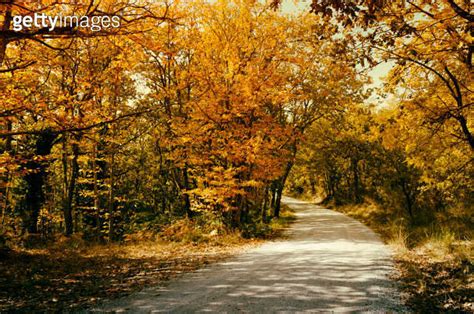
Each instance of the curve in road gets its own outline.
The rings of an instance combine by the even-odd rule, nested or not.
[[[388,277],[393,270],[391,253],[374,232],[355,220],[340,213],[298,200],[286,197],[282,201],[296,210],[297,220],[288,231],[288,237],[282,240],[267,243],[229,260],[209,266],[193,273],[186,274],[160,287],[149,288],[121,299],[111,301],[89,311],[98,312],[177,312],[225,312],[229,313],[242,312],[264,313],[285,312],[405,312],[395,285]]]

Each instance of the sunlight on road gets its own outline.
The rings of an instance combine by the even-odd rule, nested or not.
[[[105,304],[98,311],[113,310],[117,311],[196,312],[238,312],[325,311],[402,311],[395,287],[388,277],[392,269],[389,250],[372,231],[358,222],[339,213],[285,197],[284,202],[297,210],[297,221],[288,231],[289,239],[268,243],[236,258],[181,277],[167,286],[149,289],[120,300]]]

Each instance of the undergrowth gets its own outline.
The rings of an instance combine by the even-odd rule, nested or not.
[[[215,217],[203,216],[192,219],[181,219],[154,231],[148,229],[128,235],[120,242],[93,242],[85,240],[80,232],[70,237],[58,236],[47,242],[31,242],[30,245],[15,246],[0,253],[0,312],[67,312],[92,305],[103,299],[114,298],[129,294],[144,287],[158,284],[180,273],[194,270],[204,265],[230,256],[261,243],[263,239],[275,238],[294,220],[291,210],[285,207],[280,218],[271,220],[268,224],[255,224],[254,229],[247,225],[241,229],[230,229]]]
[[[295,220],[294,211],[286,205],[282,205],[279,218],[273,218],[269,221],[265,222],[254,216],[251,222],[243,223],[241,227],[237,229],[232,229],[216,217],[209,217],[205,216],[195,219],[184,218],[176,221],[163,229],[158,235],[159,238],[171,241],[189,243],[212,243],[217,244],[225,238],[225,241],[238,242],[240,238],[247,239],[272,239],[281,236],[284,230]]]
[[[431,221],[411,219],[402,215],[398,212],[382,207],[373,202],[369,201],[363,204],[332,207],[364,223],[381,235],[384,240],[394,248],[396,265],[399,271],[395,276],[401,284],[401,288],[406,298],[406,303],[416,312],[432,313],[441,311],[464,312],[474,312],[474,304],[472,298],[474,294],[472,229],[472,218],[463,211],[452,209],[445,212],[436,213],[436,218]]]

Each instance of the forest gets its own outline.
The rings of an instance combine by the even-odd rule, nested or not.
[[[20,256],[27,267],[39,249],[47,259],[68,246],[67,250],[93,246],[98,250],[151,240],[212,244],[270,237],[277,222],[289,218],[281,201],[284,194],[315,201],[361,220],[382,235],[385,240],[399,248],[397,261],[411,304],[417,311],[448,310],[472,311],[472,245],[474,186],[474,96],[473,65],[474,41],[474,6],[470,0],[419,0],[391,1],[369,0],[315,0],[292,12],[285,12],[285,1],[225,0],[136,0],[30,1],[5,0],[0,3],[0,259],[0,276],[9,279]],[[40,25],[14,30],[14,16],[35,14],[120,18],[119,26],[97,30],[73,25],[51,28]],[[0,292],[0,311],[20,306]],[[388,68],[381,82],[375,85],[372,73],[381,66]]]

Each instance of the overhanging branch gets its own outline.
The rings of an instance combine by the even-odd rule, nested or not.
[[[134,112],[126,114],[107,120],[91,124],[86,126],[80,127],[75,127],[49,131],[56,134],[79,132],[90,130],[96,128],[109,124],[117,122],[124,119],[141,115],[152,111],[152,109],[148,109],[142,111]],[[32,130],[26,131],[20,131],[6,132],[0,133],[0,138],[4,138],[13,136],[24,135],[38,135],[44,133],[44,130]]]

